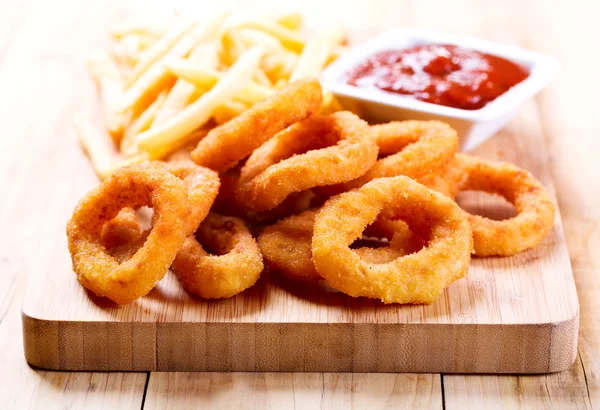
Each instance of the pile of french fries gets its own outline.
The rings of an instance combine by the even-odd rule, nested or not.
[[[344,51],[345,33],[341,27],[322,30],[305,40],[302,34],[302,16],[298,13],[289,13],[271,17],[253,17],[239,16],[226,11],[204,20],[189,19],[182,16],[164,24],[131,22],[112,31],[112,45],[109,49],[93,52],[88,61],[90,71],[97,83],[102,100],[106,132],[95,127],[90,120],[76,119],[76,130],[81,144],[88,155],[99,177],[103,180],[120,167],[149,160],[164,159],[178,150],[191,148],[213,128],[228,121],[253,105],[267,98],[290,81],[308,77],[317,77],[326,66]],[[331,93],[325,91],[323,112],[333,112],[342,109]]]

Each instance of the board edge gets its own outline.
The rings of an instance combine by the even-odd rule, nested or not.
[[[559,322],[502,325],[462,324],[391,324],[263,323],[129,322],[90,322],[49,320],[32,317],[22,310],[23,340],[25,359],[32,366],[40,369],[82,371],[243,371],[309,372],[399,372],[434,373],[496,373],[537,374],[558,372],[567,368],[576,360],[579,322],[579,309],[572,318]],[[495,340],[497,352],[478,350],[477,339]],[[453,350],[470,353],[463,358],[447,353]],[[450,349],[454,343],[463,346],[457,349]],[[278,354],[285,351],[293,354]]]

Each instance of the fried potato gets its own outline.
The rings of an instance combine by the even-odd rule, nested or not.
[[[342,30],[336,27],[315,36],[304,37],[299,31],[303,23],[302,14],[295,12],[278,13],[254,17],[225,11],[215,16],[199,19],[182,12],[144,19],[137,16],[135,20],[125,21],[111,31],[113,41],[107,50],[95,54],[90,58],[89,67],[101,91],[106,128],[116,147],[116,157],[110,167],[105,164],[97,172],[105,177],[124,164],[164,158],[173,152],[199,139],[200,134],[205,135],[213,127],[228,122],[253,106],[270,98],[295,79],[317,77],[325,66],[342,52],[345,38]],[[342,107],[330,92],[323,90],[323,105],[319,112],[325,114],[341,111]],[[262,50],[259,56],[256,49]]]
[[[211,118],[215,108],[229,100],[239,92],[249,80],[257,68],[263,53],[262,48],[254,48],[247,52],[236,62],[222,79],[209,91],[161,126],[146,131],[136,136],[136,142],[141,149],[150,153],[164,145],[172,144],[182,139],[187,135],[204,124]]]

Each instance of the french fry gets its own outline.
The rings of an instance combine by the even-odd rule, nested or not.
[[[197,100],[162,125],[148,130],[136,136],[136,142],[140,149],[151,153],[163,147],[175,144],[203,125],[211,118],[215,108],[232,98],[243,89],[257,69],[264,51],[261,47],[255,47],[243,54],[231,67],[215,86]]]
[[[146,130],[150,128],[153,123],[155,119],[157,114],[165,103],[167,96],[167,92],[165,91],[160,94],[147,110],[139,117],[135,120],[133,124],[129,127],[127,131],[131,131],[135,135]]]
[[[125,93],[121,110],[124,111],[136,106],[144,96],[148,94],[164,88],[166,83],[168,83],[170,75],[162,63],[166,59],[178,58],[183,57],[189,53],[192,47],[206,39],[213,37],[215,33],[220,31],[223,24],[227,17],[227,13],[223,13],[205,24],[200,24],[194,27],[194,29],[182,36],[170,50],[138,78]]]
[[[164,64],[167,69],[176,76],[193,84],[200,88],[209,89],[215,85],[224,74],[224,73],[201,65],[188,59],[180,59],[167,61]]]
[[[223,49],[222,58],[224,63],[228,66],[232,65],[243,53],[247,48],[236,30],[230,30],[224,34],[222,38]]]
[[[150,128],[157,114],[162,107],[166,99],[167,95],[166,91],[161,93],[151,105],[135,120],[132,123],[125,132],[120,149],[122,154],[126,157],[130,157],[140,153],[136,145],[134,139],[136,135]]]
[[[248,106],[238,101],[230,101],[221,105],[215,109],[213,116],[216,122],[220,125],[230,120],[240,114],[248,108]]]
[[[283,46],[297,53],[301,53],[304,47],[305,43],[304,41],[298,33],[287,28],[275,22],[264,19],[258,20],[250,20],[240,23],[239,27],[245,27],[257,29],[275,37],[280,41]]]
[[[305,77],[317,77],[325,66],[345,51],[343,32],[338,29],[330,30],[305,42],[299,31],[303,23],[301,13],[291,12],[255,18],[224,12],[218,16],[203,23],[185,17],[186,13],[170,16],[163,21],[127,22],[112,31],[114,42],[109,51],[95,55],[90,61],[90,68],[100,88],[107,127],[115,146],[107,145],[104,136],[88,123],[76,125],[82,146],[88,153],[99,176],[104,179],[120,167],[150,160],[165,159],[178,150],[188,150],[216,126],[228,121],[257,103],[270,97],[290,81]],[[339,102],[330,92],[324,91],[322,113],[330,113],[342,109]]]
[[[199,22],[195,21],[192,21],[179,25],[172,28],[159,39],[152,47],[145,51],[138,62],[135,66],[131,76],[128,80],[127,87],[131,86],[145,72],[155,63],[171,51],[182,37],[193,29],[198,26]]]
[[[111,143],[108,136],[103,135],[89,120],[81,118],[75,118],[74,125],[78,140],[82,148],[87,155],[97,175],[102,179],[104,174],[113,167],[116,162],[118,157],[115,148]]]
[[[170,22],[150,22],[130,21],[126,21],[113,28],[110,33],[114,39],[120,39],[129,35],[148,35],[157,38],[162,37],[168,30]]]
[[[303,23],[303,18],[301,13],[297,12],[288,12],[275,17],[275,21],[279,24],[291,30],[298,30],[302,27]]]
[[[325,115],[328,114],[343,110],[343,108],[340,103],[330,91],[324,89],[323,94],[323,103],[321,108],[320,113]]]
[[[126,166],[144,162],[153,159],[149,154],[144,152],[122,160],[106,137],[94,126],[90,120],[80,118],[75,119],[75,128],[79,142],[89,158],[96,173],[100,180],[104,180],[114,173],[118,169]]]
[[[120,108],[121,113],[129,110],[137,112],[142,112],[148,105],[146,102],[153,99],[153,96],[159,95],[162,91],[170,87],[174,84],[175,80],[171,75],[162,68],[160,64],[155,64],[131,87],[124,93]]]
[[[164,103],[158,112],[152,126],[157,127],[164,123],[186,107],[190,102],[194,100],[198,93],[197,87],[184,79],[184,80],[179,79],[170,91]],[[218,64],[218,54],[219,46],[215,40],[211,42],[197,47],[192,52],[188,60],[207,67],[208,68],[216,68]],[[204,87],[205,90],[211,87]]]
[[[133,67],[139,59],[141,54],[141,45],[139,37],[135,35],[129,35],[123,37],[111,47],[110,54],[118,65],[122,73],[122,77],[125,78],[130,74]]]
[[[187,60],[176,60],[165,63],[166,67],[173,73],[179,77],[203,89],[211,89],[225,74],[225,73],[203,67]],[[236,100],[250,105],[263,100],[274,94],[274,90],[251,81],[235,96]]]
[[[198,90],[194,85],[187,82],[181,81],[178,80],[169,92],[167,96],[167,100],[161,107],[152,124],[153,127],[157,127],[164,123],[186,107],[193,99],[193,97]]]
[[[344,38],[344,32],[341,27],[337,27],[313,38],[307,42],[301,54],[295,67],[290,76],[289,81],[295,81],[302,78],[313,77],[318,77],[326,65],[335,48]],[[341,110],[341,106],[338,100],[328,91],[323,91],[323,107],[321,112],[327,114]]]
[[[207,68],[217,70],[220,66],[221,62],[219,58],[219,53],[221,48],[220,39],[222,37],[222,33],[218,33],[212,41],[197,46],[186,60],[193,63]]]
[[[264,72],[263,70],[259,68],[254,74],[253,79],[256,83],[265,87],[272,87],[272,84],[268,77]]]
[[[136,164],[139,164],[147,161],[163,159],[172,153],[190,144],[196,143],[205,136],[209,132],[210,128],[201,128],[188,135],[173,145],[164,147],[156,151],[151,154],[147,152],[142,152],[130,157],[118,160],[109,167],[98,172],[97,173],[101,180],[108,178],[111,175],[117,170],[123,167]]]
[[[246,20],[239,23],[236,27],[243,28],[252,28],[261,31],[274,37],[279,40],[282,45],[288,49],[298,54],[302,53],[306,43],[298,33],[277,22],[261,19],[259,20]],[[345,39],[342,31],[342,36],[337,38],[336,44],[342,43]],[[337,57],[343,51],[336,47],[333,49]]]
[[[138,39],[139,45],[139,50],[144,51],[155,44],[158,40],[158,38],[147,34],[138,34],[134,37]]]
[[[240,38],[248,47],[257,46],[263,46],[267,52],[278,52],[282,49],[282,45],[280,41],[275,37],[262,31],[250,28],[243,28],[236,30]]]
[[[175,143],[171,145],[165,146],[155,151],[151,154],[148,154],[149,157],[154,160],[158,160],[163,159],[176,151],[186,147],[192,148],[191,146],[195,147],[200,139],[204,138],[213,127],[214,129],[215,123],[212,121],[209,122],[210,126],[204,126],[183,137]]]
[[[96,52],[89,57],[88,62],[88,67],[100,90],[105,120],[107,129],[112,138],[113,142],[118,146],[122,137],[124,129],[126,125],[128,115],[119,111],[118,106],[123,94],[123,81],[121,72],[115,62],[107,52]]]
[[[298,59],[296,66],[292,72],[289,81],[294,81],[302,78],[313,77],[318,77],[325,66],[336,45],[342,40],[344,35],[341,26],[332,30],[329,30],[322,34],[315,37],[308,41]]]
[[[272,82],[276,82],[281,79],[288,80],[296,65],[298,59],[298,55],[287,50],[282,50],[281,52],[268,54],[262,59],[261,67]]]
[[[120,168],[131,165],[138,164],[148,161],[162,159],[175,152],[191,144],[197,143],[201,139],[209,132],[212,126],[209,128],[201,128],[188,135],[177,143],[171,146],[164,147],[151,154],[146,152],[142,152],[130,157],[122,159],[117,159],[108,167],[96,172],[102,181],[107,178]]]

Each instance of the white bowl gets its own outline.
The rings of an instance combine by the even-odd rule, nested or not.
[[[474,38],[445,34],[410,28],[402,28],[388,31],[350,50],[329,66],[322,75],[321,80],[323,87],[334,93],[343,105],[350,104],[358,105],[364,118],[371,122],[386,122],[394,120],[417,119],[437,119],[448,123],[456,129],[459,134],[463,151],[471,150],[497,132],[512,116],[520,104],[540,91],[558,71],[559,65],[556,59],[539,53],[515,47]],[[526,79],[480,109],[476,110],[464,110],[420,101],[413,98],[381,90],[374,87],[364,88],[346,84],[344,79],[346,74],[355,67],[377,52],[392,49],[398,50],[424,44],[451,44],[503,57],[528,68],[530,74]]]

